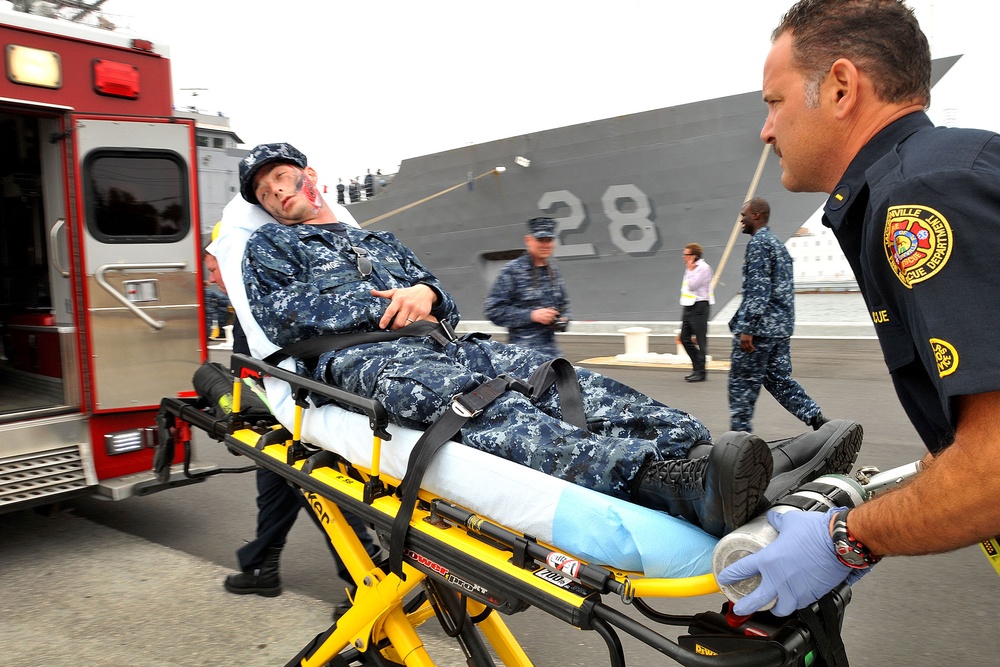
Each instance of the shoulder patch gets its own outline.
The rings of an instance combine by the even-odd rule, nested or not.
[[[933,351],[938,371],[940,377],[943,378],[953,373],[957,370],[959,363],[959,356],[955,347],[943,339],[931,338],[929,342]]]
[[[891,206],[887,212],[884,237],[885,251],[889,264],[903,285],[910,289],[915,284],[931,278],[944,267],[950,256],[953,244],[952,230],[946,219],[937,211],[929,207],[917,205]]]

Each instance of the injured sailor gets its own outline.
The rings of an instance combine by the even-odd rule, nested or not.
[[[481,334],[455,335],[459,314],[452,297],[416,257],[391,234],[341,224],[316,187],[317,175],[301,152],[287,144],[261,144],[240,163],[241,195],[274,218],[250,235],[243,261],[243,275],[251,310],[267,338],[283,348],[322,337],[335,342],[326,348],[313,346],[313,355],[296,354],[298,367],[318,380],[382,402],[394,423],[411,428],[429,428],[444,412],[455,409],[455,397],[482,397],[497,377],[521,379],[475,405],[457,436],[461,443],[597,491],[682,517],[719,537],[755,516],[765,502],[824,473],[849,471],[861,445],[861,427],[857,423],[834,419],[819,430],[770,445],[753,434],[729,432],[714,440],[702,422],[612,379],[579,367],[572,369],[579,384],[577,418],[571,419],[561,385],[549,383],[529,389],[536,370],[552,359],[530,349],[496,342]],[[345,344],[341,335],[353,334]]]

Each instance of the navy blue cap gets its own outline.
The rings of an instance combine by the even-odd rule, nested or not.
[[[527,225],[530,235],[540,239],[555,238],[555,229],[556,223],[552,218],[544,217],[537,217],[528,221]]]
[[[258,144],[239,164],[240,193],[248,203],[260,205],[253,191],[253,179],[258,170],[267,164],[274,162],[283,162],[293,164],[301,168],[307,167],[307,157],[294,147],[286,143]]]

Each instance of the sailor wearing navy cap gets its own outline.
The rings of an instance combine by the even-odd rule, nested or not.
[[[253,190],[254,177],[259,170],[266,165],[275,162],[279,162],[291,164],[303,169],[307,167],[307,157],[292,145],[285,143],[273,143],[271,144],[261,144],[255,147],[239,164],[239,178],[241,185],[241,194],[246,201],[259,205],[259,201]]]
[[[552,356],[559,356],[554,332],[566,330],[570,319],[569,304],[566,287],[558,268],[551,260],[555,245],[555,220],[547,217],[536,217],[527,222],[528,234],[524,237],[526,253],[506,264],[500,271],[484,304],[484,314],[492,323],[508,328],[510,343],[526,346]]]

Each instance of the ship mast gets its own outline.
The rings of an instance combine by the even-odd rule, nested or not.
[[[107,0],[48,0],[12,0],[12,9],[16,11],[61,19],[76,23],[84,23],[91,24],[103,29],[114,30],[115,25],[99,14],[100,8]],[[93,21],[87,21],[93,15]]]

